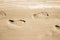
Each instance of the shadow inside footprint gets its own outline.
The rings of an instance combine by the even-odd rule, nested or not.
[[[24,22],[25,23],[27,21],[20,19],[22,20],[18,20]]]
[[[14,20],[9,20],[10,22],[14,22]]]
[[[60,26],[59,25],[55,25],[55,27],[60,28]]]

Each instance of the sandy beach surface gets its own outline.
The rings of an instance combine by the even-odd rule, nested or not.
[[[52,0],[34,0],[36,1],[32,0],[24,0],[26,1],[22,0],[16,0],[18,1],[14,0],[10,1],[8,0],[4,0],[6,1],[3,0],[1,1],[0,2],[0,40],[60,40],[60,4],[59,0],[55,1],[57,0],[53,1],[55,0],[50,1]]]

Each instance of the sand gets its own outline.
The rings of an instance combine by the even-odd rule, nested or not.
[[[30,5],[28,2],[22,3],[24,2],[20,3],[19,2],[17,3],[18,2],[13,3],[15,2],[12,2],[8,1],[10,2],[6,1],[8,2],[2,1],[0,4],[0,40],[60,40],[60,9],[59,8],[60,6],[58,2],[55,3],[54,1],[54,3],[52,2],[49,3],[49,2],[42,3],[40,4],[36,2],[37,3],[33,2],[31,3],[30,1]]]

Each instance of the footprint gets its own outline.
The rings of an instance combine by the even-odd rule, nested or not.
[[[6,16],[6,13],[4,11],[0,11],[0,19]]]
[[[46,18],[50,15],[46,12],[41,12],[39,13],[33,14],[33,18],[35,19]]]
[[[9,20],[10,23],[18,26],[23,26],[24,25],[26,21],[21,19],[19,20]]]
[[[55,25],[55,27],[54,28],[57,33],[60,33],[60,25]]]

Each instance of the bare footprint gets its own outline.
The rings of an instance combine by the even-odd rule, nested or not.
[[[10,23],[18,26],[23,26],[21,25],[25,24],[26,21],[22,19],[18,20],[9,20]]]
[[[60,25],[55,25],[55,27],[54,28],[57,33],[60,33]]]
[[[6,13],[4,11],[0,11],[0,19],[6,16]]]
[[[41,12],[39,13],[33,14],[33,18],[36,19],[46,18],[50,15],[46,12]]]

